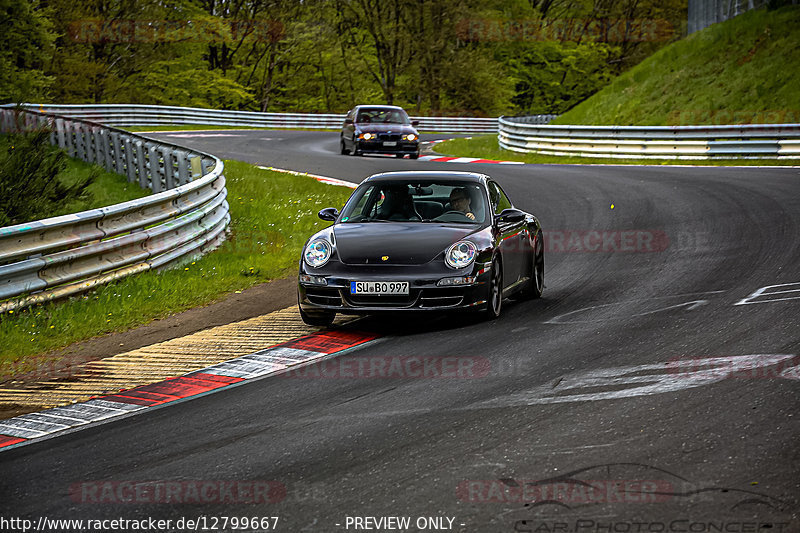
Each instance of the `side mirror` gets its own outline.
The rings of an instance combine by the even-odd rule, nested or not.
[[[318,214],[319,218],[326,221],[334,221],[338,218],[339,214],[338,209],[331,207],[320,210]]]
[[[516,223],[525,220],[525,213],[517,209],[512,208],[508,208],[503,210],[499,215],[495,215],[495,223]]]
[[[419,126],[420,122],[419,120],[412,120],[411,123],[412,127],[416,127],[415,128]]]
[[[349,118],[346,118],[344,121],[345,126],[346,125],[355,123],[354,122],[353,119]]]

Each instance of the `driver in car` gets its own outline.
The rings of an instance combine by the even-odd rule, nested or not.
[[[450,204],[452,209],[464,213],[465,216],[471,220],[475,220],[475,216],[471,211],[471,200],[466,188],[454,188],[450,194]]]

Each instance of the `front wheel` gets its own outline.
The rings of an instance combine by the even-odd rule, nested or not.
[[[347,149],[344,141],[343,138],[340,141],[340,151],[341,155],[347,155],[349,154],[349,150]]]
[[[361,156],[362,154],[359,148],[358,142],[354,140],[353,143],[353,149],[351,153],[354,156]]]
[[[311,326],[326,327],[331,325],[335,318],[336,314],[335,312],[327,311],[321,311],[311,314],[307,314],[300,306],[300,316],[304,323]]]
[[[487,304],[484,317],[488,320],[493,320],[499,317],[502,309],[503,293],[503,283],[502,264],[498,257],[492,260],[490,280],[489,283],[487,299]]]
[[[414,154],[410,154],[410,159],[417,159],[419,158],[419,154],[418,152]]]

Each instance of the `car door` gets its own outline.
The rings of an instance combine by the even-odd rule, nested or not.
[[[504,288],[509,286],[518,281],[523,274],[523,262],[524,254],[521,240],[525,226],[525,220],[515,222],[495,222],[494,226],[503,262],[503,270]],[[488,184],[492,211],[495,218],[505,209],[513,207],[507,196],[499,185],[493,181],[489,181]]]

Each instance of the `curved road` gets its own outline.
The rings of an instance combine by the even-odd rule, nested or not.
[[[518,206],[537,214],[549,233],[545,297],[538,301],[507,304],[499,321],[488,323],[452,318],[395,321],[363,320],[357,327],[380,332],[385,338],[327,363],[322,371],[264,380],[0,454],[1,516],[68,518],[195,518],[199,516],[279,516],[276,531],[433,531],[435,525],[466,532],[547,531],[800,531],[800,173],[799,169],[471,165],[337,155],[337,134],[281,131],[227,131],[212,135],[192,132],[157,135],[228,158],[326,175],[356,182],[377,171],[403,169],[480,170],[495,176]],[[281,483],[287,494],[278,503],[232,504],[212,495],[206,503],[158,503],[96,503],[85,487],[107,487],[138,480],[266,480]],[[407,370],[391,377],[374,377],[372,365],[406,363],[415,355],[430,364],[420,377]],[[410,517],[409,527],[390,522],[357,521],[356,517],[391,517]],[[443,376],[451,363],[464,372]],[[356,367],[355,378],[340,375]]]

